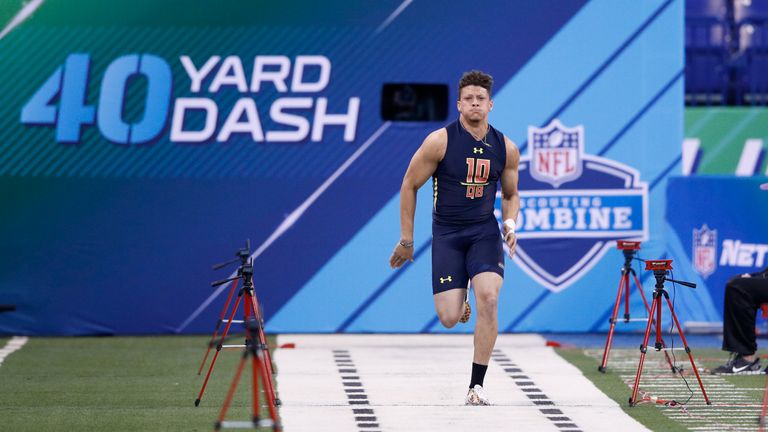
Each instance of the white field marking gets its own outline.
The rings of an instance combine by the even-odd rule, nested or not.
[[[734,420],[738,422],[747,422],[751,423],[755,420],[751,419],[747,419],[743,418],[738,419],[734,419],[733,416],[719,415],[715,415],[717,416],[707,416],[710,418],[725,419],[729,419]],[[676,414],[674,415],[670,415],[670,417],[673,417],[677,418],[682,417],[686,417],[686,415],[684,414]]]
[[[376,36],[380,33],[396,19],[405,9],[408,6],[412,3],[412,0],[404,0],[395,11],[393,11],[385,21],[379,26],[375,32]]]
[[[657,379],[655,378],[651,381],[654,381],[654,386],[659,387],[677,387],[680,382],[679,376],[676,381],[672,381],[663,379]],[[723,384],[721,383],[717,384],[713,383],[709,383],[712,388],[726,389],[731,390],[733,389],[733,385]],[[691,376],[689,377],[695,380],[695,376]],[[703,378],[704,382],[708,380]],[[687,375],[686,378],[689,378]]]
[[[763,140],[752,138],[746,140],[735,174],[738,176],[752,176],[758,171],[757,163],[758,163],[760,154],[763,150]]]
[[[0,33],[0,41],[15,28],[19,25],[30,16],[31,16],[34,11],[41,6],[44,0],[32,0],[24,6]]]
[[[552,414],[544,414],[540,409],[558,409],[563,412],[556,417],[566,417],[582,431],[615,432],[619,423],[622,431],[648,431],[643,426],[624,413],[619,405],[599,391],[580,371],[558,356],[553,349],[545,346],[545,339],[537,335],[499,335],[495,347],[523,371],[514,375],[526,375],[555,405],[541,406],[535,405],[496,360],[491,360],[485,380],[485,390],[493,405],[488,407],[467,407],[463,405],[469,382],[473,352],[471,335],[278,335],[277,344],[295,343],[296,349],[277,349],[274,356],[278,373],[281,422],[287,431],[358,431],[352,409],[371,409],[379,425],[377,430],[398,431],[441,432],[464,430],[508,430],[511,424],[516,431],[568,430],[556,427]],[[349,405],[341,378],[342,374],[334,361],[333,350],[347,350],[369,401],[369,405]]]
[[[693,427],[689,428],[689,430],[694,431],[706,431],[723,432],[723,430],[721,426],[719,427]],[[733,429],[733,428],[729,430],[734,430],[738,431],[740,429]]]
[[[283,221],[264,243],[249,257],[252,262],[259,256],[289,229],[293,226],[304,213],[336,180],[343,173],[389,128],[392,122],[388,121],[380,126],[346,161],[316,190],[298,207],[286,217]],[[224,284],[219,287],[176,329],[177,333],[184,329],[217,297],[227,288],[230,287],[230,284]],[[237,276],[237,269],[230,274],[228,278],[232,278]]]
[[[725,411],[727,411],[727,415],[725,416],[729,416],[736,413],[754,413],[754,411],[751,407],[746,408],[742,408],[734,409],[732,408]],[[681,412],[682,413],[678,413],[670,414],[670,416],[682,416],[685,414]],[[762,406],[758,404],[757,405],[753,404],[753,406]]]
[[[699,154],[700,148],[700,138],[684,138],[682,145],[682,174],[686,176],[692,174],[693,166]]]
[[[656,406],[667,416],[688,429],[697,431],[756,430],[756,420],[763,405],[748,396],[754,390],[763,391],[763,388],[741,389],[726,381],[724,377],[701,372],[702,382],[712,404],[706,406],[695,376],[690,371],[691,366],[687,358],[675,364],[682,364],[690,375],[685,376],[694,395],[688,404],[682,407],[668,407]],[[683,403],[690,394],[685,384],[679,376],[671,375],[664,357],[657,353],[648,351],[650,355],[655,353],[653,358],[647,357],[644,366],[639,389],[652,395],[667,399],[673,399]],[[627,385],[629,396],[634,383],[640,354],[635,350],[613,350],[610,356],[618,361],[609,360],[608,368],[616,372]],[[585,350],[586,354],[596,359],[601,359],[602,349]],[[762,387],[765,380],[756,377]],[[753,427],[743,428],[751,423]],[[676,379],[677,386],[672,385]],[[745,423],[743,419],[752,420]]]
[[[709,431],[718,432],[723,432],[723,431],[722,427],[691,427],[689,430],[693,432],[705,432]],[[727,430],[738,432],[741,431],[745,432],[757,430],[755,427],[744,430],[743,429],[731,428]],[[754,424],[752,425],[757,424],[756,420],[752,423]]]
[[[762,405],[758,404],[755,404],[751,406],[737,410],[732,410],[722,411],[718,414],[705,414],[709,418],[733,418],[734,415],[739,414],[748,414],[747,416],[756,414],[754,408],[761,408]],[[682,412],[673,414],[671,413],[667,415],[670,417],[688,417],[687,413]]]
[[[14,352],[22,348],[28,341],[28,337],[12,337],[0,351],[0,366],[8,356]]]

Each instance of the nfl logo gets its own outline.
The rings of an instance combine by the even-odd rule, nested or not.
[[[556,187],[566,182],[580,178],[582,171],[582,157],[584,146],[584,130],[583,126],[568,128],[562,125],[557,119],[553,119],[545,128],[537,128],[532,126],[528,127],[528,141],[531,146],[531,174],[534,179],[551,184]]]
[[[693,266],[696,271],[705,279],[714,272],[716,265],[716,246],[717,230],[712,230],[705,224],[699,229],[693,228],[693,246],[692,250]]]

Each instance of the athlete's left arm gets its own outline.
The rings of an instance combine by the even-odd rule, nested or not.
[[[509,254],[510,258],[514,255],[517,239],[514,231],[506,221],[511,220],[516,223],[520,207],[520,203],[518,189],[518,168],[520,156],[518,148],[509,138],[505,136],[506,156],[506,164],[501,176],[501,180],[502,198],[501,202],[502,212],[502,220],[505,221],[504,226],[504,239],[509,248]]]

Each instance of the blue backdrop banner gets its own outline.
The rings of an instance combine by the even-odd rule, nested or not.
[[[596,0],[488,1],[481,7],[457,0],[435,3],[392,0],[359,3],[291,1],[268,4],[243,0],[185,2],[184,10],[149,0],[104,2],[50,0],[20,18],[0,40],[0,58],[9,60],[0,71],[0,199],[0,303],[17,305],[16,312],[0,314],[0,334],[111,334],[200,333],[211,331],[227,296],[229,286],[212,288],[209,282],[232,275],[234,266],[215,272],[210,265],[231,259],[251,239],[256,288],[270,332],[472,332],[474,322],[445,331],[434,314],[430,283],[431,183],[419,191],[415,231],[415,261],[394,272],[387,261],[399,235],[399,186],[409,160],[428,133],[456,119],[457,80],[465,70],[482,69],[495,77],[491,123],[514,141],[521,150],[520,181],[522,203],[518,254],[508,262],[499,307],[500,331],[605,331],[624,259],[614,246],[616,238],[643,240],[642,253],[653,258],[667,253],[665,213],[668,177],[680,172],[683,119],[683,0]],[[382,116],[386,85],[407,83],[447,89],[448,117],[416,122],[391,120]],[[745,238],[732,250],[737,262],[742,245],[761,242]],[[723,240],[726,228],[712,223]],[[642,309],[638,296],[631,306]]]
[[[674,177],[669,180],[667,215],[670,258],[674,259],[675,276],[698,283],[696,293],[687,293],[691,298],[693,309],[685,314],[685,319],[718,322],[722,321],[725,283],[731,278],[739,274],[755,272],[768,267],[768,225],[765,221],[768,210],[768,192],[760,189],[760,184],[767,182],[767,177],[700,176],[696,177]],[[688,290],[681,287],[678,292]]]

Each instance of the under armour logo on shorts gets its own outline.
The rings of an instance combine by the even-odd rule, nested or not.
[[[445,278],[440,277],[440,282],[441,284],[447,282],[452,282],[452,276],[449,276]]]

